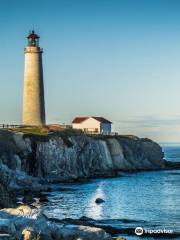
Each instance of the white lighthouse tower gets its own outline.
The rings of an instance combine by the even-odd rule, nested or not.
[[[33,31],[27,36],[28,42],[28,46],[24,49],[25,57],[24,81],[23,107],[23,112],[22,121],[23,125],[34,126],[40,126],[45,125],[45,114],[44,91],[43,74],[42,59],[42,55],[43,51],[42,50],[39,46],[39,36]]]

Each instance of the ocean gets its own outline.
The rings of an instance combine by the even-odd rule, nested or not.
[[[79,184],[63,184],[60,186],[66,189],[66,191],[55,191],[48,195],[48,201],[44,206],[44,212],[48,217],[60,219],[69,218],[77,219],[83,216],[94,219],[98,224],[102,225],[102,224],[114,227],[120,230],[121,234],[118,236],[124,236],[127,240],[138,239],[140,238],[133,232],[136,227],[141,227],[145,230],[165,230],[180,234],[180,170],[163,170],[161,171],[155,171],[141,172],[129,174],[125,174],[123,177],[104,179],[93,180],[87,183]],[[175,162],[180,161],[180,144],[172,145],[166,144],[162,145],[166,160]],[[152,238],[150,234],[149,234],[142,239],[164,239],[163,235]],[[96,204],[94,199],[101,198],[106,201],[101,204]],[[170,234],[168,234],[168,238],[166,234],[166,239],[173,239]],[[174,239],[180,239],[180,235],[175,238]]]

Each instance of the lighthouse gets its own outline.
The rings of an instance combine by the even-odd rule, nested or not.
[[[39,46],[39,37],[33,30],[27,37],[28,42],[28,46],[24,49],[25,58],[24,77],[24,82],[23,105],[23,112],[22,121],[23,125],[34,126],[40,126],[45,125],[45,113],[44,90],[43,75],[42,56],[43,50]]]

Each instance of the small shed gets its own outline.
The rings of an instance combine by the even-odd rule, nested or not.
[[[85,132],[89,133],[93,133],[110,134],[111,132],[111,126],[112,122],[102,117],[76,117],[72,122],[72,127],[75,129],[80,129],[84,131]]]

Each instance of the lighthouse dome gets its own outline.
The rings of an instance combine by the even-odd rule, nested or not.
[[[30,39],[39,39],[39,36],[33,31],[35,30],[31,31],[31,32],[27,37],[28,39],[32,38]]]
[[[27,36],[28,42],[28,46],[33,47],[38,47],[39,45],[39,39],[40,37],[33,31],[35,30],[31,31],[31,33]]]

